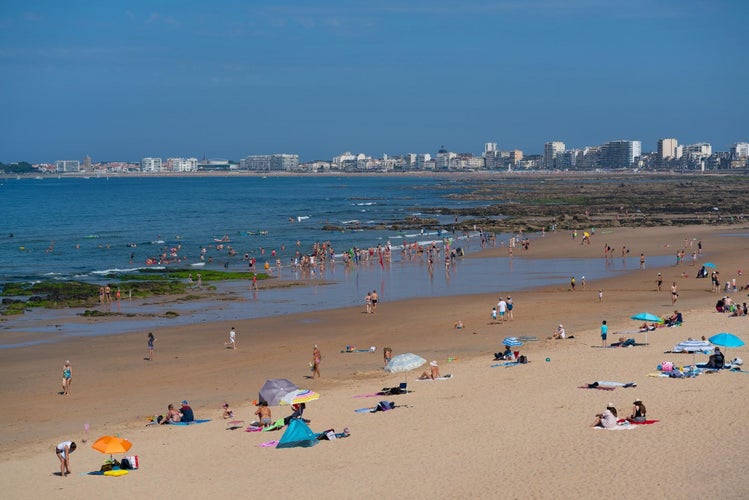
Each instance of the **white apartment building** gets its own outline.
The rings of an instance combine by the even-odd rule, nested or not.
[[[55,162],[55,170],[57,173],[61,173],[80,172],[80,162],[77,160],[59,160]]]
[[[197,158],[169,158],[166,163],[166,170],[172,172],[196,172],[198,169],[198,162]]]
[[[141,160],[141,170],[144,172],[162,172],[162,158],[154,158],[148,157]]]
[[[732,146],[730,151],[731,157],[736,159],[743,158],[749,158],[749,143],[745,142],[737,142]]]
[[[690,145],[685,145],[683,149],[683,155],[691,159],[699,159],[709,157],[712,153],[712,146],[708,143],[698,143]]]

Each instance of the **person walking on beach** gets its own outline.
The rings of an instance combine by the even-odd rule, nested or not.
[[[506,318],[507,304],[504,299],[500,296],[497,308],[499,313],[499,317],[500,321],[506,321]]]
[[[62,376],[62,390],[61,395],[68,395],[70,387],[72,380],[72,369],[70,361],[66,360],[63,367]]]
[[[662,285],[663,281],[662,274],[659,272],[657,275],[656,283],[657,285],[657,290],[660,291],[662,290]]]
[[[575,277],[573,276],[570,281],[571,290],[574,291],[576,286],[576,284]]]
[[[367,314],[372,313],[372,299],[371,292],[368,292],[365,298],[365,308]]]
[[[313,347],[312,360],[312,378],[320,378],[320,374],[319,367],[321,360],[322,355],[316,343]]]
[[[513,320],[513,311],[514,305],[512,300],[510,296],[508,296],[506,300],[507,306],[507,314],[509,318],[510,321]]]
[[[70,454],[76,450],[78,445],[73,441],[65,441],[58,444],[55,449],[56,455],[60,462],[60,473],[61,477],[65,477],[66,475],[71,473],[70,466]]]
[[[379,300],[376,290],[374,290],[371,294],[372,311],[371,312],[376,314],[377,304]]]
[[[600,329],[600,333],[602,341],[602,347],[607,347],[607,336],[608,330],[607,321],[603,319]]]
[[[671,288],[671,293],[672,305],[674,305],[677,301],[679,296],[676,282],[673,282]]]
[[[231,327],[231,329],[229,333],[229,340],[225,343],[225,347],[230,347],[231,349],[235,349],[237,348],[236,341],[236,331],[234,327]]]
[[[154,347],[154,343],[156,340],[153,333],[149,331],[147,339],[148,349],[148,356],[147,360],[152,362],[153,357]]]
[[[599,290],[598,293],[598,301],[601,302],[602,302],[603,298],[603,290]]]
[[[641,253],[640,256],[640,265],[639,269],[642,270],[646,269],[645,268],[645,258],[644,253]]]

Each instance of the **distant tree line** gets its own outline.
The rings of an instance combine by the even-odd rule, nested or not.
[[[28,162],[23,161],[17,163],[7,164],[0,162],[0,171],[7,173],[15,173],[19,174],[37,172],[37,170]]]

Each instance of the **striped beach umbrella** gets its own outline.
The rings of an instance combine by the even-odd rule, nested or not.
[[[291,405],[305,403],[315,400],[319,399],[320,395],[313,391],[306,389],[299,389],[292,391],[282,397],[279,404],[284,405]]]
[[[507,337],[502,341],[503,345],[510,347],[515,347],[522,346],[523,342],[519,341],[516,337]]]

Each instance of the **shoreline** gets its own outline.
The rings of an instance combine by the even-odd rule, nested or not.
[[[81,422],[88,422],[96,432],[124,432],[138,437],[138,454],[147,455],[155,472],[166,451],[147,443],[156,431],[177,450],[186,435],[177,429],[143,429],[143,416],[162,410],[167,402],[188,398],[198,414],[219,420],[194,432],[203,439],[220,439],[238,455],[274,461],[271,451],[235,448],[228,439],[257,443],[253,436],[214,433],[223,427],[217,409],[227,399],[245,421],[250,414],[246,408],[265,378],[287,377],[322,394],[321,400],[308,405],[315,430],[352,424],[355,435],[317,458],[321,468],[338,462],[328,453],[342,453],[354,471],[366,470],[366,464],[356,460],[346,446],[363,438],[375,438],[385,425],[404,440],[423,439],[428,449],[438,450],[441,439],[413,426],[413,418],[438,425],[439,419],[459,425],[450,411],[452,398],[461,398],[470,405],[469,421],[480,427],[492,424],[492,416],[480,408],[470,387],[481,387],[502,413],[501,395],[523,399],[528,410],[538,409],[560,421],[577,422],[576,430],[562,428],[550,442],[573,435],[577,440],[603,437],[588,436],[577,407],[588,420],[607,398],[640,395],[660,413],[661,418],[669,418],[662,401],[681,397],[682,391],[663,393],[665,385],[643,375],[665,356],[662,348],[678,337],[703,333],[708,322],[745,333],[747,318],[730,319],[710,312],[716,295],[710,293],[708,280],[693,279],[697,267],[672,265],[589,282],[584,290],[568,291],[566,286],[549,286],[511,293],[515,302],[515,320],[492,325],[487,314],[502,292],[500,276],[496,293],[415,299],[382,303],[376,315],[364,315],[360,306],[249,320],[199,324],[159,331],[154,362],[139,361],[145,352],[145,332],[71,340],[61,345],[0,351],[0,372],[7,385],[1,389],[7,403],[0,412],[10,424],[2,433],[2,443],[9,452],[0,461],[5,473],[32,463],[47,464],[46,450],[55,439],[80,434]],[[412,408],[388,415],[352,416],[350,410],[372,402],[351,400],[351,395],[390,385],[403,377],[382,372],[381,347],[388,345],[397,353],[416,352],[428,359],[436,359],[457,378],[446,383],[413,383]],[[624,229],[609,237],[615,250],[626,244],[635,252],[677,251],[685,238],[699,237],[705,241],[705,257],[719,264],[723,278],[731,278],[746,262],[748,238],[719,236],[746,228],[728,227]],[[612,333],[637,328],[628,317],[643,308],[664,316],[672,311],[667,287],[660,293],[653,291],[655,274],[662,271],[665,283],[678,280],[681,294],[677,307],[685,313],[685,326],[649,336],[651,345],[638,351],[590,349],[599,343],[597,329],[602,317],[609,320]],[[602,259],[602,236],[584,248],[561,233],[534,240],[533,259],[562,255]],[[492,352],[498,350],[503,336],[535,335],[540,339],[520,348],[532,361],[527,367],[487,370]],[[588,380],[613,380],[636,377],[640,390],[609,395],[567,389]],[[505,445],[537,442],[533,426],[526,429],[509,412],[501,420],[513,435],[505,437]],[[75,383],[68,398],[53,394],[59,366],[65,358],[73,361]],[[322,380],[308,380],[303,377],[313,342],[323,349]],[[687,381],[703,395],[716,390],[717,378],[741,385],[740,375],[724,374]],[[469,435],[452,427],[478,458],[489,452]],[[560,321],[576,339],[561,341],[545,340]],[[237,326],[238,350],[232,351],[220,348],[230,327]],[[347,345],[378,348],[374,354],[338,354]],[[91,466],[101,458],[88,451],[73,457]],[[633,438],[644,448],[651,429],[638,429]],[[560,441],[555,449],[545,448],[550,461],[569,448]],[[557,406],[562,395],[578,402],[560,414]],[[692,449],[674,442],[668,425],[659,428],[670,446]],[[373,469],[385,472],[406,465],[398,459],[392,465],[378,464]],[[575,466],[588,471],[588,459],[573,453]],[[45,416],[30,430],[23,415]],[[110,379],[118,391],[109,392],[95,381]],[[521,464],[535,456],[531,447],[517,456]],[[692,402],[693,411],[704,412],[709,399]],[[496,392],[489,380],[512,380]],[[746,404],[746,395],[731,401],[731,408]],[[451,465],[440,460],[434,465],[445,474]],[[304,456],[292,452],[286,459],[298,464]],[[465,323],[463,331],[452,328],[457,319]],[[746,347],[730,350],[747,358]],[[598,288],[605,290],[603,303],[597,300]],[[552,379],[542,375],[549,370],[559,370]],[[532,488],[540,498],[554,496]],[[377,448],[381,445],[368,441],[359,445]],[[511,473],[524,477],[523,472],[511,467]],[[516,413],[526,414],[520,406],[512,406]],[[220,468],[228,463],[214,456]],[[461,480],[467,491],[478,491]],[[501,248],[486,251],[500,256]],[[62,479],[49,478],[50,487]],[[324,479],[331,476],[314,468]],[[352,478],[340,481],[351,486]]]

